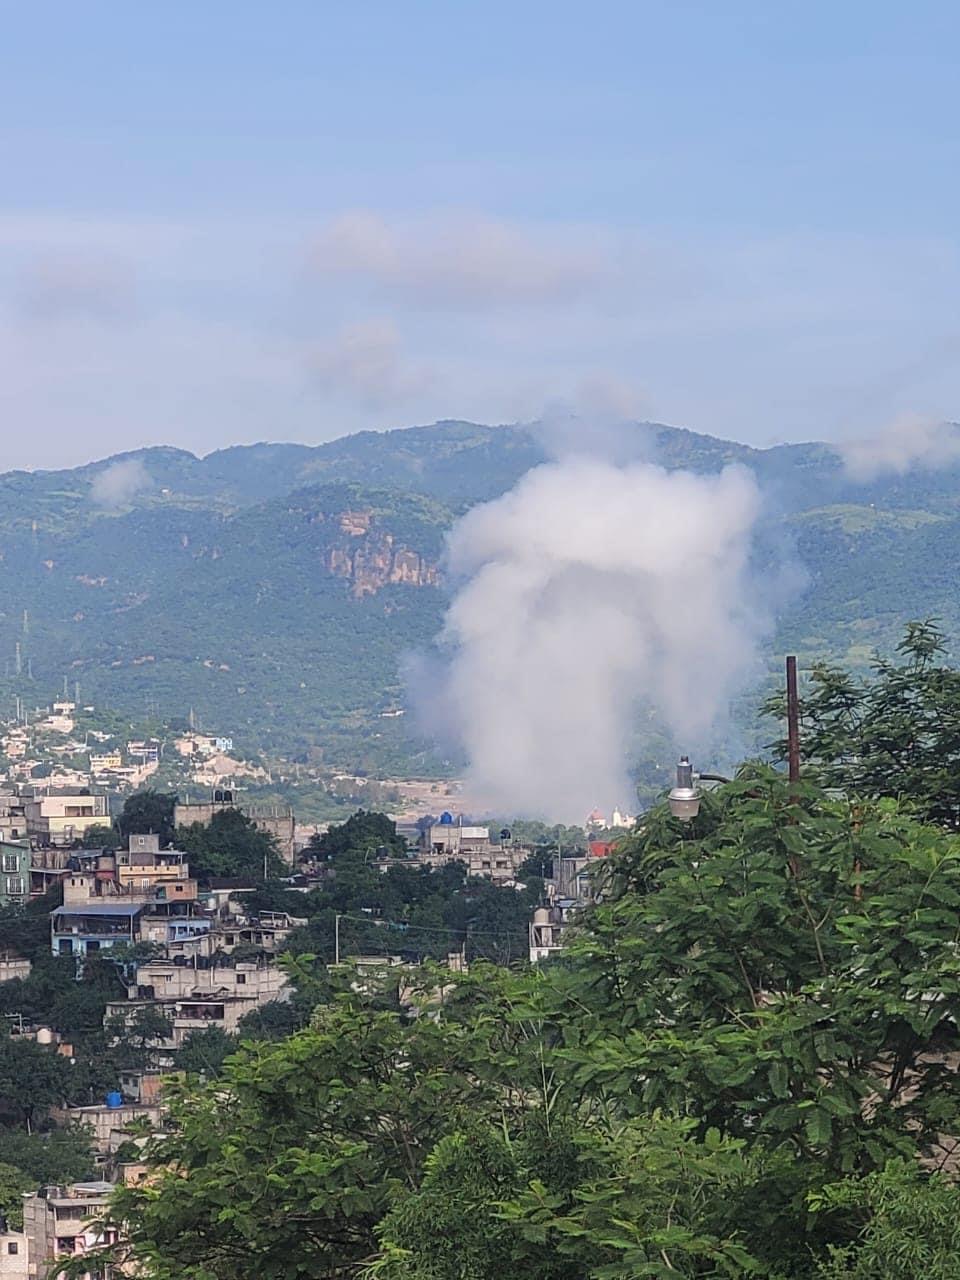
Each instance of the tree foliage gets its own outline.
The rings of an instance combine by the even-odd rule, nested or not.
[[[212,876],[235,877],[250,877],[258,881],[281,873],[283,866],[275,839],[237,809],[225,808],[214,813],[209,823],[195,823],[177,828],[175,835],[177,847],[189,853],[191,872],[204,882]]]
[[[897,648],[898,660],[876,659],[871,680],[861,679],[836,666],[817,664],[801,702],[803,755],[815,775],[827,786],[843,788],[852,796],[871,797],[892,796],[909,803],[923,819],[960,830],[960,671],[946,663],[945,636],[933,620],[910,622]],[[767,703],[767,710],[778,715],[783,709],[779,696]],[[786,744],[777,744],[783,757]]]

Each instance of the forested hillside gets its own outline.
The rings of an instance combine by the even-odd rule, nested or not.
[[[235,736],[364,768],[435,769],[440,762],[407,734],[405,719],[382,714],[402,707],[401,661],[406,653],[429,642],[439,628],[445,601],[442,561],[445,531],[468,506],[502,493],[546,454],[526,429],[447,422],[405,430],[354,435],[322,446],[260,445],[224,450],[202,459],[168,447],[146,450],[66,472],[9,473],[0,478],[0,674],[3,694],[45,700],[66,682],[82,696],[134,711],[183,716],[192,705],[202,720],[229,728]],[[761,573],[788,578],[771,652],[790,646],[807,659],[834,656],[864,664],[875,647],[889,648],[907,617],[943,617],[949,640],[960,628],[960,612],[951,588],[960,560],[960,472],[914,472],[864,485],[847,480],[833,451],[816,443],[760,450],[672,428],[637,428],[642,447],[665,466],[710,471],[735,461],[755,470],[767,501],[760,542]]]

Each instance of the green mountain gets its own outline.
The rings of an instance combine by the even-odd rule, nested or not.
[[[426,744],[413,741],[401,716],[403,654],[428,643],[438,630],[445,602],[441,566],[445,531],[467,507],[502,493],[545,456],[536,438],[523,428],[444,422],[432,426],[352,436],[316,447],[264,444],[223,450],[201,459],[181,450],[155,447],[66,471],[8,473],[0,478],[0,694],[46,700],[66,682],[83,697],[137,713],[182,716],[193,706],[202,721],[238,738],[353,767],[406,770],[438,767]],[[960,609],[953,586],[960,560],[960,469],[911,473],[862,486],[848,481],[831,449],[814,443],[760,450],[683,430],[655,426],[644,429],[662,465],[708,471],[736,461],[755,470],[768,501],[757,552],[759,573],[775,576],[784,562],[801,566],[805,583],[783,591],[782,615],[769,651],[867,661],[874,646],[889,648],[906,618],[937,614],[952,634],[960,634]]]

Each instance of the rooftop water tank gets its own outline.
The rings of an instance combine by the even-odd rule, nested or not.
[[[111,1109],[118,1109],[122,1107],[123,1103],[123,1098],[121,1092],[115,1090],[107,1093],[105,1099],[107,1107]]]
[[[454,820],[452,814],[445,810],[441,815],[439,820],[441,825],[453,825]]]

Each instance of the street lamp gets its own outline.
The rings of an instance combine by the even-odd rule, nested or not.
[[[683,822],[690,821],[698,815],[701,799],[701,793],[699,787],[694,781],[693,769],[687,756],[682,756],[677,766],[677,782],[668,795],[668,802],[672,816]],[[697,782],[706,781],[721,783],[729,783],[732,779],[720,774],[702,772],[696,775]]]
[[[689,822],[697,816],[700,807],[701,793],[694,783],[692,766],[687,756],[681,756],[676,769],[676,784],[668,794],[668,803],[672,816],[683,822]]]

